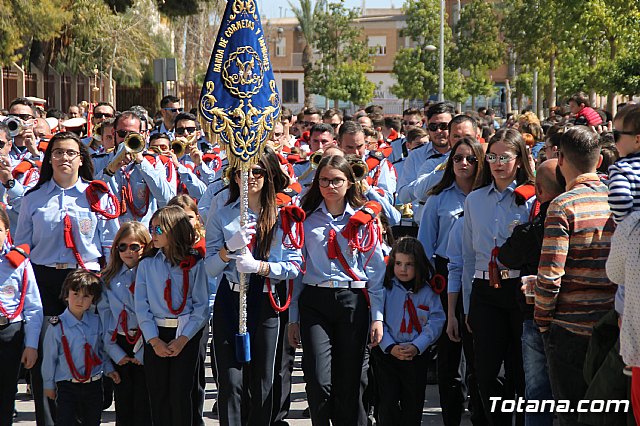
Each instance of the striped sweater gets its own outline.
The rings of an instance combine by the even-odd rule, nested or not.
[[[560,326],[573,333],[589,336],[595,323],[607,312],[613,308],[616,285],[610,282],[606,275],[605,264],[609,253],[611,237],[615,228],[607,200],[607,188],[598,178],[597,174],[582,174],[568,187],[568,191],[554,199],[550,204],[546,218],[543,244],[538,271],[538,281],[536,289],[534,318],[544,333],[552,323]]]
[[[620,159],[609,167],[609,195],[608,199],[611,210],[614,216],[615,223],[620,223],[630,212],[640,210],[640,152],[627,155]]]

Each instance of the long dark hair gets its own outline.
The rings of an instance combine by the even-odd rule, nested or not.
[[[499,142],[502,142],[515,152],[516,156],[520,161],[520,166],[516,173],[516,181],[517,185],[530,184],[534,184],[534,173],[531,167],[528,159],[528,155],[525,142],[520,132],[511,128],[507,129],[499,129],[489,142],[487,149],[487,153],[489,153],[492,145]],[[483,186],[489,185],[494,181],[488,163],[484,169],[482,181]]]
[[[473,181],[473,185],[472,189],[475,189],[481,185],[484,167],[484,152],[481,145],[473,138],[465,137],[457,141],[451,150],[451,151],[447,161],[444,173],[440,182],[438,183],[428,191],[428,195],[437,195],[449,187],[455,182],[454,163],[453,158],[459,146],[466,145],[470,147],[474,155],[477,159],[476,170]]]
[[[81,158],[82,164],[79,168],[79,177],[87,181],[93,181],[94,169],[93,162],[86,145],[80,141],[79,137],[75,133],[69,132],[61,132],[54,135],[50,141],[45,151],[39,179],[36,185],[26,193],[33,192],[44,184],[52,179],[53,175],[53,168],[51,162],[52,152],[57,142],[63,140],[72,140],[77,143]]]
[[[307,215],[311,214],[320,204],[324,200],[320,191],[319,178],[321,171],[326,167],[330,167],[338,170],[344,173],[351,185],[347,190],[345,197],[346,201],[354,208],[360,208],[365,202],[358,184],[356,186],[355,176],[349,162],[342,156],[335,155],[322,158],[317,169],[311,186],[307,192],[303,197],[301,203],[302,208]]]
[[[395,276],[394,271],[395,260],[398,253],[405,254],[413,257],[415,268],[415,276],[413,292],[417,292],[426,285],[428,285],[432,278],[435,274],[435,270],[431,263],[427,258],[423,245],[416,238],[408,236],[403,236],[395,242],[389,256],[389,259],[387,264],[384,282],[384,286],[388,289],[392,289],[392,281]]]
[[[256,227],[256,236],[258,244],[258,257],[262,259],[268,258],[278,217],[278,213],[276,197],[277,193],[282,191],[287,187],[289,180],[288,176],[282,171],[278,157],[270,147],[266,147],[258,163],[266,172],[263,185],[260,195],[261,212],[256,212],[258,217]],[[235,175],[236,169],[232,169],[229,187],[229,197],[227,205],[235,202],[240,197],[240,188],[235,179]]]

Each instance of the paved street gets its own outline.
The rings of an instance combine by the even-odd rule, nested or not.
[[[307,405],[300,363],[300,351],[296,358],[294,374],[294,384],[292,392],[292,408],[288,420],[289,424],[293,426],[311,425],[311,421],[301,415]],[[425,404],[422,425],[443,425],[440,412],[437,385],[429,385],[427,388]],[[19,415],[14,424],[21,425],[35,425],[34,403],[26,393],[26,384],[20,383],[17,401],[17,407]],[[211,409],[215,400],[217,392],[211,376],[211,370],[207,367],[207,377],[208,383],[206,391],[205,412],[206,425],[219,425],[217,418],[211,414]],[[102,420],[104,425],[115,425],[115,419],[114,404],[103,414]],[[470,417],[466,414],[463,418],[462,426],[471,426]],[[209,361],[207,358],[207,366]]]

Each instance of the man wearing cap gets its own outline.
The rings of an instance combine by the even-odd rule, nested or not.
[[[76,134],[80,138],[84,135],[85,131],[85,126],[87,122],[85,118],[81,117],[75,117],[62,122],[61,124],[65,130]]]

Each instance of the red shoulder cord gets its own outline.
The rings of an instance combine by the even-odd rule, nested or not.
[[[68,214],[66,214],[63,220],[64,224],[64,236],[65,246],[71,249],[78,264],[83,269],[87,270],[75,243],[73,236],[73,232],[72,223],[70,218]]]
[[[86,196],[92,211],[102,216],[106,219],[115,219],[120,216],[120,206],[117,198],[114,194],[110,192],[106,184],[103,181],[95,180],[90,182],[86,192]],[[111,213],[106,210],[101,208],[100,199],[100,195],[105,193],[109,196],[110,204],[114,206],[115,212]]]
[[[20,301],[18,306],[14,312],[10,314],[7,312],[0,302],[0,313],[10,321],[18,317],[21,313],[23,309],[27,290],[28,280],[26,267],[23,272],[21,292],[20,297]]]
[[[144,205],[143,209],[137,209],[134,202],[133,193],[131,188],[130,179],[130,173],[124,172],[123,170],[123,176],[125,180],[125,184],[121,187],[121,196],[122,200],[121,209],[122,214],[126,213],[128,207],[131,211],[132,216],[136,219],[142,218],[147,214],[149,207],[150,191],[148,187],[149,186],[145,187],[145,198]]]
[[[118,326],[122,326],[121,328],[124,333],[127,343],[135,345],[141,336],[141,330],[139,327],[133,337],[129,335],[128,319],[128,315],[125,309],[123,308],[119,316],[113,333],[111,337],[111,341],[114,342],[118,333]],[[135,279],[129,287],[129,291],[133,294],[135,290]]]
[[[176,316],[180,315],[186,306],[187,296],[189,285],[189,272],[196,263],[196,258],[193,256],[189,256],[179,264],[183,274],[183,282],[182,289],[183,299],[180,305],[177,309],[173,309],[173,304],[171,292],[171,278],[168,278],[165,284],[164,297],[168,308],[171,313]]]
[[[304,244],[304,234],[303,223],[305,219],[305,212],[300,208],[296,206],[288,206],[281,209],[281,224],[283,231],[283,237],[282,242],[284,247],[290,249],[301,249]],[[283,306],[279,306],[276,302],[273,295],[270,279],[267,277],[265,280],[269,295],[269,300],[272,307],[275,311],[279,313],[283,312],[289,308],[292,296],[294,283],[293,279],[289,280],[288,287],[287,298]],[[293,235],[291,222],[295,222],[295,235]],[[298,269],[300,269],[298,265],[294,263]]]
[[[86,341],[84,346],[85,352],[85,372],[81,375],[74,364],[69,344],[64,332],[64,328],[61,318],[59,322],[61,329],[62,335],[61,339],[66,360],[74,379],[81,383],[88,381],[91,377],[91,373],[94,367],[102,364],[102,362],[93,350],[92,346]]]

